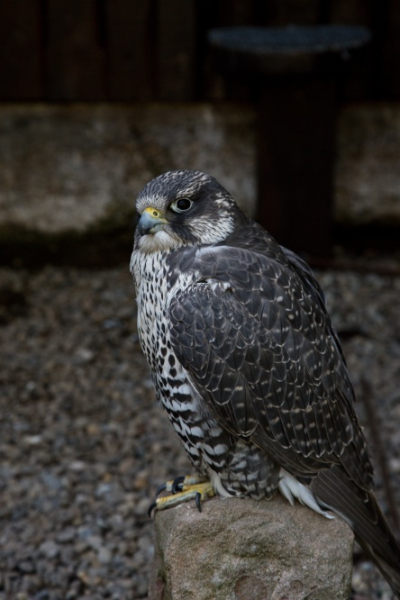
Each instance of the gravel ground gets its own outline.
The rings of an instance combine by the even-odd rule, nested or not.
[[[0,269],[0,402],[2,417],[0,423],[0,600],[114,599],[119,600],[145,598],[153,553],[152,524],[145,514],[156,487],[164,480],[189,471],[189,464],[162,410],[156,405],[147,367],[139,347],[135,324],[134,288],[126,267],[93,272],[47,267],[38,273]],[[345,351],[356,389],[360,396],[363,377],[370,383],[387,455],[397,506],[400,506],[400,302],[400,277],[327,271],[319,273],[337,329],[343,334]],[[356,555],[353,600],[392,599],[389,588],[369,562]],[[377,468],[377,493],[383,507],[387,509],[381,478]],[[359,402],[360,417],[365,420],[362,401]]]

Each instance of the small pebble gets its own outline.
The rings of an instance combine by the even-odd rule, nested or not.
[[[66,543],[70,542],[75,538],[76,534],[76,530],[72,527],[67,527],[69,528],[64,529],[59,533],[57,534],[56,538],[58,542],[63,544]]]

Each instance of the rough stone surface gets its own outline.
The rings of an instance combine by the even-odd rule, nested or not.
[[[110,229],[128,222],[133,212],[135,197],[146,182],[162,172],[177,168],[199,169],[214,175],[236,198],[248,214],[254,214],[256,197],[255,160],[254,110],[250,105],[204,104],[67,105],[4,105],[0,107],[0,235],[12,226],[43,233],[54,234],[70,231],[84,232],[98,226]],[[400,152],[400,104],[384,105],[372,104],[345,108],[341,113],[338,131],[338,159],[336,173],[336,220],[359,223],[400,221],[400,172],[397,165]]]
[[[247,600],[333,600],[347,600],[349,596],[352,566],[353,533],[341,519],[328,520],[299,505],[292,507],[283,499],[278,496],[270,502],[217,498],[204,503],[201,514],[193,504],[186,504],[158,513],[155,518],[156,540],[156,568],[149,596],[150,600]]]
[[[400,172],[399,167],[400,145],[400,104],[372,105],[357,105],[346,108],[341,115],[338,132],[338,157],[336,173],[336,216],[339,221],[362,223],[379,222],[385,224],[393,224],[393,220],[400,224]]]
[[[250,107],[163,104],[111,105],[96,104],[59,106],[43,105],[3,105],[0,110],[0,228],[13,225],[48,233],[58,233],[68,230],[83,231],[103,221],[103,226],[127,223],[127,216],[133,212],[136,195],[149,180],[164,171],[181,168],[204,170],[218,179],[251,209],[255,202],[254,174],[253,112]]]

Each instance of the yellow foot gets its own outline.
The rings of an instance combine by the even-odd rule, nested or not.
[[[151,504],[148,510],[148,516],[151,517],[153,510],[162,510],[176,505],[189,500],[194,499],[199,512],[201,512],[201,502],[205,499],[215,495],[214,489],[210,481],[206,481],[202,478],[197,476],[189,476],[185,477],[179,477],[173,481],[169,481],[162,485],[157,491],[157,495],[163,491],[169,492],[169,495],[158,498]]]

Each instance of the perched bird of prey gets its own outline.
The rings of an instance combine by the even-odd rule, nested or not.
[[[165,173],[147,184],[137,199],[138,220],[131,263],[137,291],[138,327],[141,344],[152,371],[157,395],[182,442],[197,473],[197,478],[180,478],[166,488],[177,494],[156,499],[155,508],[159,509],[187,498],[199,499],[216,493],[222,496],[269,498],[278,490],[292,503],[296,499],[318,513],[329,517],[328,510],[341,516],[352,528],[359,542],[377,564],[396,593],[400,595],[400,550],[372,492],[373,473],[364,438],[354,408],[354,394],[339,341],[327,312],[323,294],[310,269],[297,255],[281,246],[260,226],[242,213],[228,192],[212,177],[201,172],[180,170]]]

